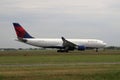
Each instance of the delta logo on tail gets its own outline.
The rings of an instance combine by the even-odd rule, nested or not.
[[[29,35],[21,25],[17,23],[13,23],[17,36],[17,37],[22,38],[34,38],[30,35]]]

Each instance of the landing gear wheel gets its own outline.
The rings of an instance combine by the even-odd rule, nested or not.
[[[57,50],[57,52],[68,52],[68,50]]]
[[[96,52],[98,52],[98,48],[96,48]]]

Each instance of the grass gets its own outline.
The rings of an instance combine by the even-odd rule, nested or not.
[[[88,62],[120,62],[120,55],[118,54],[120,51],[115,51],[115,54],[106,52],[101,52],[101,54],[98,54],[98,53],[89,51],[85,52],[78,52],[62,53],[56,53],[56,51],[46,51],[40,50],[42,51],[10,51],[0,52],[0,64],[27,64],[48,63],[73,63]],[[109,54],[106,54],[107,53]]]
[[[120,65],[86,65],[88,66],[84,65],[80,65],[82,66],[76,65],[78,66],[64,66],[58,67],[60,66],[56,67],[54,66],[38,67],[0,67],[0,68],[1,73],[0,71],[1,80],[116,80],[120,79]]]
[[[83,51],[78,52],[78,51],[67,53],[56,53],[56,51],[48,50],[49,51],[42,50],[40,50],[35,51],[1,51],[0,54],[0,80],[119,80],[120,78],[120,64],[89,64],[91,65],[85,64],[76,64],[79,63],[113,63],[120,62],[120,53],[119,49],[118,51],[110,50],[112,51],[104,51],[106,52],[101,51],[98,53],[97,53],[93,51],[89,51],[81,52]],[[52,65],[35,65],[33,64],[54,64]],[[32,66],[26,66],[23,64],[28,64]],[[14,66],[9,66],[11,65],[16,65]],[[22,66],[19,65],[24,65]]]
[[[66,56],[62,55],[54,55],[52,56],[6,56],[0,57],[0,64],[33,64],[37,63],[35,64],[40,63],[58,63],[56,64],[61,63],[73,63],[88,62],[120,62],[120,55],[99,55],[101,56],[95,55],[64,55]]]

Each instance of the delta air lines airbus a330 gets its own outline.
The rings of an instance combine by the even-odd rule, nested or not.
[[[13,23],[13,25],[15,29],[17,36],[17,41],[18,41],[31,45],[39,47],[48,48],[54,48],[58,49],[57,52],[66,52],[71,51],[76,49],[77,50],[82,50],[82,51],[86,49],[96,49],[96,53],[97,52],[99,48],[104,48],[106,45],[107,44],[103,42],[103,41],[95,39],[66,39],[63,37],[60,38],[62,39],[50,39],[44,38],[46,39],[39,38],[35,38],[30,35],[19,23]]]

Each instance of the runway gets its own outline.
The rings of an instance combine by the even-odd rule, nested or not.
[[[37,67],[42,66],[71,66],[84,65],[115,65],[120,64],[120,62],[84,62],[80,63],[58,63],[60,64],[56,63],[52,64],[54,63],[49,63],[41,64],[43,63],[30,64],[0,64],[0,67],[30,67],[39,66]]]

